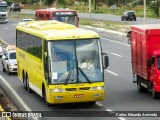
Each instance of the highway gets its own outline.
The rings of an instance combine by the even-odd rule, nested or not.
[[[97,20],[101,20],[106,21],[104,20],[113,21],[120,22],[130,24],[130,25],[133,24],[144,24],[144,18],[140,17],[137,17],[137,21],[123,21],[121,20],[121,16],[117,15],[103,14],[99,14],[91,13],[91,18]],[[148,18],[146,18],[146,24],[160,24],[160,19]],[[35,11],[32,10],[22,9],[23,10],[19,13],[30,14],[35,14]],[[78,16],[81,18],[89,18],[90,14],[89,16],[89,13],[78,13]]]
[[[159,111],[160,100],[154,100],[149,93],[139,94],[135,83],[134,85],[132,82],[131,61],[130,46],[127,42],[127,37],[117,35],[110,33],[103,32],[97,31],[101,37],[101,40],[103,52],[105,52],[108,54],[110,62],[109,61],[109,66],[105,71],[105,100],[100,102],[93,106],[86,104],[71,104],[59,105],[55,105],[51,107],[47,107],[43,99],[36,94],[31,92],[31,94],[24,90],[23,84],[21,83],[16,74],[10,75],[2,71],[2,66],[0,63],[0,84],[19,109],[22,111],[53,111],[62,110],[85,111],[107,111],[109,114],[113,111]],[[9,20],[8,24],[0,24],[0,38],[10,44],[15,44],[15,28],[18,22],[19,21],[13,20]],[[107,117],[87,117],[83,119],[102,120],[107,120],[105,119],[114,120],[135,120],[135,117],[111,117],[113,118]],[[70,120],[75,118],[71,117],[56,117],[55,120]],[[159,120],[159,118],[151,118],[139,118],[136,120]],[[6,86],[6,82],[11,86],[11,90]],[[55,118],[40,118],[46,120],[50,119],[52,120]],[[81,116],[76,118],[77,119],[82,120]],[[18,98],[22,100],[18,100]],[[1,64],[1,58],[0,61]],[[83,113],[82,116],[83,118]]]

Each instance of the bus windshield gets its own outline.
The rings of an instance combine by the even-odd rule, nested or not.
[[[53,19],[58,21],[63,22],[77,26],[76,25],[76,14],[73,12],[66,12],[60,13],[62,12],[55,12],[57,13],[53,13]],[[67,15],[67,13],[68,13],[68,14]]]
[[[93,39],[88,39],[90,40],[86,40],[66,41],[57,41],[49,42],[49,57],[48,61],[50,68],[49,66],[50,75],[49,75],[51,79],[50,84],[60,84],[79,83],[85,83],[100,82],[103,80],[102,77],[102,65],[100,61],[101,61],[101,52],[99,40]]]

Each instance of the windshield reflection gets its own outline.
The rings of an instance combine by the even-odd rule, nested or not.
[[[6,12],[7,11],[7,7],[5,6],[0,6],[0,11],[2,12]]]
[[[58,21],[63,22],[77,26],[76,25],[76,16],[74,15],[55,15],[53,19]]]
[[[89,39],[91,40],[87,40],[67,41],[57,41],[49,42],[49,66],[51,66],[49,71],[51,71],[50,74],[51,81],[49,82],[52,84],[59,84],[78,83],[85,83],[98,82],[102,81],[102,72],[101,53],[99,40],[93,39]]]

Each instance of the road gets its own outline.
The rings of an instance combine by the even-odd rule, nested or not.
[[[106,21],[104,20],[115,21],[129,24],[131,25],[132,24],[144,24],[144,18],[138,17],[137,16],[137,21],[121,21],[121,16],[117,15],[102,14],[98,14],[92,13],[91,16],[92,19],[101,20],[102,20]],[[146,20],[146,24],[160,24],[160,19],[156,19],[148,18]],[[22,9],[21,13],[30,14],[35,14],[35,11],[31,10]],[[81,18],[89,18],[90,14],[89,16],[89,13],[78,13],[78,16]]]
[[[15,103],[21,111],[31,110],[32,111],[54,111],[60,110],[87,111],[108,111],[109,114],[111,110],[112,111],[159,111],[160,101],[158,100],[154,100],[149,93],[147,94],[142,94],[138,93],[136,84],[132,84],[132,76],[130,58],[130,45],[127,44],[127,39],[126,37],[104,32],[96,31],[100,34],[103,51],[107,53],[109,57],[110,61],[109,66],[105,72],[105,89],[106,91],[105,100],[100,102],[93,106],[89,106],[86,104],[78,104],[56,105],[51,107],[47,107],[42,98],[38,96],[38,95],[34,93],[30,94],[24,90],[23,84],[20,81],[16,75],[9,75],[5,73],[0,70],[0,84],[10,97]],[[10,44],[15,44],[15,28],[18,22],[18,21],[14,20],[10,20],[7,24],[0,24],[0,39],[4,40]],[[133,120],[136,118],[126,117],[128,118],[119,117],[109,118],[115,120],[119,119],[122,120]],[[103,120],[110,119],[104,117],[96,118],[85,118],[94,120],[98,119]],[[70,117],[63,118],[65,117],[59,117],[55,119],[65,120],[70,119],[75,119]],[[4,83],[5,80],[14,90],[9,90],[7,86]],[[15,94],[19,96],[23,101],[19,101],[15,95]],[[146,120],[147,118],[142,118],[138,120]],[[147,120],[157,119],[155,118],[148,118]],[[75,118],[81,120],[80,116],[79,118]],[[0,63],[0,69],[2,67]],[[52,119],[54,118],[49,118]],[[1,63],[1,59],[0,62]]]

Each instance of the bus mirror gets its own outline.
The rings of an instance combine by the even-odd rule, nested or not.
[[[103,66],[105,70],[109,65],[109,59],[107,55],[108,54],[103,54]]]

